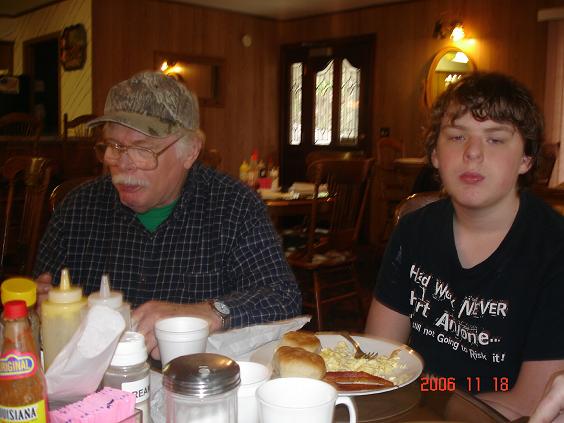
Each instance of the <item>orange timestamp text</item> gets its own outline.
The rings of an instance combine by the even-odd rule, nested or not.
[[[420,379],[420,388],[421,392],[441,392],[454,391],[458,388],[462,388],[469,392],[479,393],[481,391],[482,379],[481,377],[466,377],[461,384],[457,378],[453,377],[422,376]],[[506,377],[491,377],[491,380],[494,392],[505,392],[509,390],[509,379]]]

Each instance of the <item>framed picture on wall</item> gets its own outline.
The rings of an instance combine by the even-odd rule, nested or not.
[[[225,80],[225,69],[224,60],[219,58],[192,56],[158,51],[154,53],[154,60],[155,68],[183,83],[192,91],[196,94],[201,106],[209,106],[222,107],[224,104]]]
[[[87,36],[85,28],[82,24],[78,24],[64,28],[60,40],[60,62],[64,69],[68,71],[80,69],[84,66],[86,59]]]

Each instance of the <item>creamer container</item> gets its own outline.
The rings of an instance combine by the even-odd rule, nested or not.
[[[26,303],[28,311],[28,317],[36,347],[36,351],[39,356],[40,349],[40,339],[39,335],[40,329],[39,316],[35,310],[36,298],[36,284],[32,279],[21,277],[13,277],[5,280],[0,287],[2,305],[13,300],[22,300]],[[3,329],[0,324],[0,346],[2,343],[2,331]]]
[[[0,353],[0,422],[15,422],[44,423],[48,421],[47,411],[47,392],[45,380],[35,346],[27,314],[27,306],[24,300],[13,300],[5,303],[3,318],[5,324],[4,339]]]
[[[95,305],[105,305],[119,312],[123,317],[125,321],[125,327],[127,331],[130,327],[130,304],[123,301],[123,294],[119,291],[112,291],[110,287],[109,278],[108,274],[103,274],[101,280],[100,291],[92,293],[88,296],[88,306],[91,307]]]
[[[136,398],[136,407],[142,411],[142,421],[145,423],[151,423],[149,403],[150,405],[150,367],[147,362],[148,354],[146,349],[144,336],[136,332],[125,332],[122,336],[112,359],[110,366],[105,373],[103,379],[103,387],[111,387],[135,394]]]
[[[238,364],[233,360],[225,356],[209,353],[198,353],[178,357],[170,361],[163,369],[163,384],[165,391],[165,411],[167,423],[237,423],[237,389],[240,384],[240,373]]]
[[[68,269],[64,268],[61,272],[61,278],[59,287],[54,287],[49,291],[47,300],[42,303],[41,310],[41,338],[43,347],[45,371],[47,370],[57,355],[67,343],[80,325],[82,310],[87,304],[86,298],[82,296],[82,290],[80,287],[71,285]]]

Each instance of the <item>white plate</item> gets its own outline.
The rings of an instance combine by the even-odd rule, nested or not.
[[[391,373],[390,376],[395,376],[399,381],[398,385],[388,388],[372,390],[352,391],[343,391],[338,394],[345,396],[351,396],[368,395],[378,393],[387,392],[409,384],[418,378],[423,369],[423,361],[419,354],[406,345],[379,338],[354,335],[354,339],[358,342],[363,350],[367,352],[376,352],[381,355],[388,355],[393,351],[399,348],[400,366]],[[256,351],[251,354],[250,361],[258,362],[270,367],[273,355],[280,341],[276,340],[259,347]],[[320,341],[323,348],[333,348],[340,342],[344,341],[350,345],[343,337],[337,334],[329,332],[316,334]]]

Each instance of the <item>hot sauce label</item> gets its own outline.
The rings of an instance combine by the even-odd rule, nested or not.
[[[15,422],[22,423],[43,423],[47,422],[47,414],[44,399],[36,403],[19,407],[8,407],[0,404],[0,423],[11,423]]]
[[[0,357],[0,380],[8,380],[19,379],[33,376],[36,372],[38,367],[38,363],[36,355],[30,352],[22,352],[15,350],[11,350]],[[0,422],[3,422],[2,417],[0,417]]]

